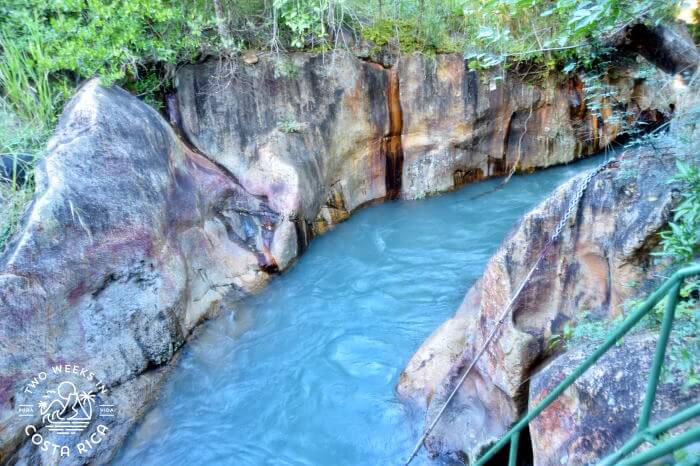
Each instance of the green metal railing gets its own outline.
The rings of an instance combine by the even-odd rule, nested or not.
[[[513,425],[509,432],[484,453],[474,465],[482,466],[510,442],[509,466],[515,466],[517,457],[518,442],[521,431],[554,401],[602,356],[648,314],[664,296],[668,296],[654,357],[648,379],[646,393],[635,433],[622,447],[601,461],[600,466],[616,465],[621,466],[642,465],[689,445],[700,440],[700,425],[675,436],[658,443],[658,437],[671,429],[700,415],[700,402],[689,407],[652,426],[648,426],[660,375],[663,364],[667,345],[673,322],[681,287],[686,278],[700,274],[700,263],[677,271],[615,329],[601,346],[597,349],[538,404]],[[622,459],[645,442],[651,443],[652,447],[630,458]]]

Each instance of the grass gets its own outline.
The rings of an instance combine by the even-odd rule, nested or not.
[[[0,184],[0,208],[2,212],[2,217],[0,221],[0,246],[0,252],[3,251],[4,246],[17,231],[22,214],[32,198],[33,192],[33,186],[27,185],[18,189],[4,184]]]
[[[22,213],[32,197],[34,189],[33,176],[34,162],[40,158],[47,138],[49,129],[40,125],[28,124],[13,113],[4,99],[0,99],[0,156],[4,159],[15,161],[22,157],[29,157],[30,163],[21,167],[25,172],[26,181],[18,179],[15,172],[10,174],[9,180],[0,182],[0,253],[2,252],[7,242],[16,231]],[[18,161],[13,164],[17,166],[22,163]]]
[[[18,160],[27,160],[29,164],[24,164],[21,168],[25,173],[24,180],[18,179],[16,170],[9,174],[9,181],[0,182],[0,252],[2,252],[7,242],[16,231],[22,213],[32,197],[34,188],[33,179],[33,170],[35,162],[40,159],[45,145],[56,118],[56,108],[61,105],[59,87],[50,85],[48,73],[43,73],[33,64],[44,59],[39,36],[29,37],[31,44],[24,51],[3,34],[0,38],[3,55],[0,65],[0,86],[4,92],[0,99],[0,158],[13,161],[14,169],[20,168]]]

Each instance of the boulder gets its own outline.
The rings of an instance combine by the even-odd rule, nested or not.
[[[538,466],[583,465],[594,464],[621,447],[635,433],[657,339],[657,334],[643,333],[626,337],[603,356],[552,404],[530,423],[530,434],[532,441],[534,464]],[[530,381],[529,406],[534,406],[541,400],[596,349],[596,345],[592,342],[575,347],[550,361],[535,373]],[[677,371],[672,377],[662,378],[658,387],[650,421],[651,425],[696,402],[700,397],[700,384],[688,388],[677,382],[685,377]],[[670,360],[667,353],[667,368]]]
[[[35,405],[37,393],[27,393],[27,386],[42,372],[50,374],[53,367],[69,365],[88,369],[118,401],[117,415],[107,421],[110,432],[100,449],[113,452],[144,405],[156,392],[161,372],[153,370],[167,363],[199,322],[216,313],[222,300],[248,294],[262,287],[276,266],[271,251],[276,250],[275,239],[288,233],[278,228],[281,220],[264,196],[249,194],[226,169],[184,146],[160,114],[123,90],[101,87],[96,79],[85,84],[67,106],[48,145],[46,158],[36,171],[36,196],[20,230],[0,260],[0,368],[0,458],[6,459],[11,451],[24,444],[12,461],[31,464],[96,460],[97,448],[79,459],[52,456],[31,445],[25,426],[41,422],[38,411],[23,417],[20,405]],[[55,443],[59,437],[45,427],[40,429],[44,439]]]
[[[611,37],[610,45],[622,54],[637,53],[664,71],[671,74],[680,74],[686,80],[696,72],[700,61],[700,55],[684,23],[650,25],[642,23],[636,23],[630,25]]]

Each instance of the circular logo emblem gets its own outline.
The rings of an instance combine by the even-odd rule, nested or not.
[[[22,394],[23,398],[17,406],[19,416],[27,418],[29,422],[25,428],[25,433],[36,447],[62,457],[87,454],[108,435],[108,420],[116,415],[115,406],[110,403],[107,388],[96,376],[95,372],[77,365],[64,364],[53,366],[48,370],[37,373],[26,385]]]

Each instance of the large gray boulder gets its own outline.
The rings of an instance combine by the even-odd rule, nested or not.
[[[635,433],[658,335],[651,333],[642,333],[628,336],[612,348],[588,371],[537,417],[530,424],[534,463],[539,466],[582,465],[594,464],[621,447]],[[541,400],[594,351],[600,342],[593,341],[571,347],[568,351],[547,363],[533,375],[530,381],[529,406],[534,406]],[[658,387],[650,421],[651,425],[700,400],[700,385],[684,387],[685,374],[678,370],[672,370],[670,376],[662,378]],[[666,368],[672,367],[667,353]]]

